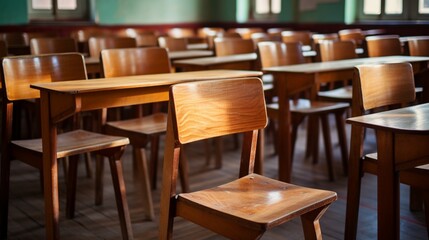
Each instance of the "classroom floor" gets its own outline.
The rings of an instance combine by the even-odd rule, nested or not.
[[[66,219],[64,211],[65,203],[65,185],[62,170],[60,170],[60,233],[62,239],[120,239],[121,236],[108,164],[105,165],[104,202],[102,206],[94,206],[94,179],[86,177],[84,164],[80,164],[77,190],[76,215],[74,219]],[[305,159],[305,140],[306,136],[305,125],[300,128],[294,157],[292,182],[301,185],[332,190],[338,192],[338,200],[332,204],[321,220],[321,226],[324,239],[343,239],[347,188],[347,178],[343,176],[335,126],[331,126],[332,140],[335,147],[334,152],[335,159],[334,163],[336,180],[331,183],[328,179],[323,147],[323,139],[320,135],[320,155],[318,164],[313,164],[311,159]],[[12,172],[8,239],[44,239],[43,197],[40,186],[38,171],[18,161],[13,161],[12,166]],[[238,163],[240,151],[232,148],[234,137],[225,137],[224,142],[223,169],[214,169],[214,155],[210,165],[206,165],[204,145],[201,141],[187,146],[187,154],[190,166],[190,189],[195,190],[222,183],[234,178],[238,175]],[[133,175],[130,146],[123,157],[128,200],[131,213],[134,235],[135,239],[157,239],[157,221],[144,221],[143,212],[138,185],[133,179]],[[357,239],[376,239],[377,234],[376,197],[376,177],[367,174],[363,177],[358,234]],[[427,235],[424,216],[423,212],[409,212],[408,207],[409,186],[401,185],[401,239],[408,240],[427,239]],[[207,230],[178,218],[174,226],[174,239],[224,239]],[[262,239],[303,239],[301,220],[297,219],[267,232]],[[277,156],[273,154],[273,143],[269,133],[266,137],[265,170],[264,175],[277,178]],[[160,160],[158,183],[158,189],[153,192],[155,212],[159,214],[159,207],[162,161]],[[366,138],[366,148],[370,151],[375,150],[374,132],[368,131]],[[346,134],[350,135],[350,125]],[[160,153],[162,158],[162,147]]]

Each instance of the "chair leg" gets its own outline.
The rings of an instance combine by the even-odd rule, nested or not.
[[[142,189],[143,199],[143,207],[144,205],[146,219],[151,220],[153,220],[155,216],[153,205],[151,190],[150,185],[149,174],[147,160],[146,156],[145,149],[137,148],[133,148],[134,159],[137,161],[139,170],[139,181],[141,185]]]
[[[332,145],[331,140],[327,114],[324,114],[320,116],[322,125],[323,134],[325,146],[325,151],[328,169],[329,180],[332,181],[334,181],[334,175],[332,159]]]
[[[10,179],[10,161],[7,156],[6,157],[3,151],[3,155],[0,161],[0,167],[1,171],[0,176],[1,176],[0,181],[0,232],[0,239],[7,239],[8,221],[8,205],[9,201]]]
[[[346,135],[345,128],[345,123],[343,115],[344,115],[344,112],[340,112],[342,113],[337,113],[335,114],[337,130],[341,153],[342,158],[343,172],[344,176],[348,176],[348,151]]]
[[[322,235],[319,221],[322,216],[326,211],[329,206],[330,205],[326,205],[326,206],[321,207],[305,214],[301,216],[301,220],[303,227],[304,235],[306,240],[311,240],[322,239]]]
[[[151,185],[153,190],[155,190],[157,187],[157,171],[158,161],[159,141],[159,136],[157,135],[151,137],[151,150],[150,159]]]
[[[104,168],[104,161],[103,156],[97,154],[96,157],[96,167],[95,186],[95,205],[101,205],[103,202],[103,196]]]
[[[91,159],[91,154],[92,153],[88,152],[86,153],[85,154],[85,162],[86,174],[87,178],[92,178],[92,174],[93,170],[91,169],[93,169]]]
[[[112,180],[114,188],[116,201],[122,234],[122,239],[133,239],[133,235],[128,205],[126,197],[126,191],[121,161],[119,157],[111,156],[113,157],[109,157],[110,168],[111,170]]]
[[[223,139],[222,137],[218,137],[214,139],[215,143],[215,169],[221,169],[222,167],[222,162],[223,144]],[[234,141],[237,141],[238,143],[238,134],[234,134]],[[238,149],[238,147],[234,147],[234,149]],[[240,144],[236,143],[234,144],[238,145]]]
[[[67,182],[66,186],[67,190],[66,209],[66,217],[70,219],[74,218],[75,208],[76,191],[77,173],[78,161],[79,155],[74,155],[76,156],[71,156],[69,159],[69,165],[67,177]]]

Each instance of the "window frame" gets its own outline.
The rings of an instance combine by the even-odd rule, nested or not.
[[[418,14],[418,0],[402,0],[403,6],[403,12],[400,14],[385,14],[385,0],[381,0],[381,14],[378,15],[366,14],[363,12],[364,6],[364,0],[358,0],[357,7],[357,13],[358,21],[368,21],[375,20],[373,21],[384,20],[410,21],[421,20],[429,20],[429,14]]]
[[[252,20],[268,20],[273,21],[277,20],[282,11],[282,3],[280,0],[280,12],[278,13],[274,13],[272,10],[271,5],[272,7],[272,1],[274,0],[267,0],[269,6],[268,7],[269,10],[268,13],[257,13],[256,8],[256,1],[258,0],[252,0],[250,5],[252,14]]]
[[[30,21],[37,21],[41,20],[46,21],[54,21],[58,20],[65,21],[63,20],[72,21],[90,21],[90,8],[88,0],[76,0],[77,8],[72,10],[67,9],[63,10],[57,8],[57,0],[52,0],[52,9],[33,9],[32,5],[32,0],[27,0],[28,4],[28,16]]]

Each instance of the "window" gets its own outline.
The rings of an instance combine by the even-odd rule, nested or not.
[[[274,20],[279,13],[280,15],[281,9],[281,0],[254,0],[253,7],[253,14],[255,19],[270,19]]]
[[[406,0],[359,0],[358,11],[359,20],[410,20],[429,19],[429,0],[416,0],[412,1]]]
[[[29,20],[87,20],[89,17],[88,8],[88,0],[28,0],[29,2],[28,6],[29,16]]]

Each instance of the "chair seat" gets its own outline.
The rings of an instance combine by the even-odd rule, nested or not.
[[[117,121],[108,122],[105,127],[109,129],[108,132],[116,131],[117,132],[126,132],[130,134],[143,134],[147,135],[160,134],[165,133],[167,124],[167,114],[163,113],[157,113],[145,117],[133,119]],[[111,128],[117,129],[115,130]]]
[[[290,100],[290,109],[291,113],[312,114],[328,113],[337,110],[341,111],[348,108],[350,104],[346,103],[336,103],[320,101],[312,101],[305,99],[298,99],[296,100]],[[267,104],[267,110],[271,112],[273,111],[278,112],[279,107],[278,103],[270,103],[272,104]]]
[[[60,158],[68,156],[110,148],[121,146],[129,144],[129,139],[124,137],[112,136],[91,132],[83,130],[76,130],[74,131],[58,134],[57,139],[57,158]],[[21,148],[28,149],[37,153],[42,154],[42,139],[38,139],[24,140],[20,140],[12,141],[12,144]]]
[[[328,99],[333,100],[331,99],[336,99],[339,101],[347,102],[351,102],[352,96],[352,87],[350,86],[345,86],[347,87],[343,87],[331,90],[323,91],[319,91],[318,93],[318,97],[323,100]]]
[[[194,214],[189,209],[206,213],[210,213],[235,222],[241,221],[243,225],[255,229],[263,229],[265,230],[290,220],[296,217],[331,203],[337,199],[337,195],[335,192],[302,187],[271,179],[257,174],[251,174],[244,177],[223,185],[213,188],[191,193],[179,194],[177,201],[177,205],[178,215],[186,218]]]

